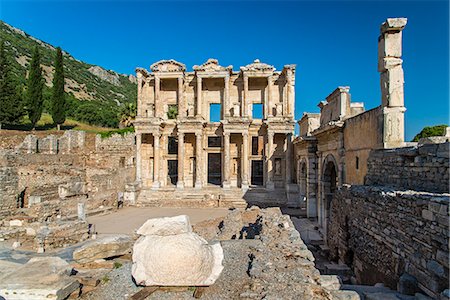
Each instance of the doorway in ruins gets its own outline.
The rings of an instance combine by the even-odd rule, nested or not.
[[[170,182],[172,185],[176,185],[178,180],[178,160],[168,160],[168,177],[170,178]]]
[[[336,191],[337,185],[337,170],[335,162],[334,164],[334,159],[329,159],[331,160],[327,160],[324,166],[323,181],[323,199],[325,214],[325,220],[324,224],[326,227],[330,216],[331,207],[331,203],[333,196]]]
[[[299,163],[299,177],[298,179],[300,195],[300,207],[302,208],[306,208],[307,196],[307,168],[306,163],[307,162],[303,161]]]
[[[251,171],[251,184],[257,186],[262,186],[263,184],[263,160],[252,160]]]
[[[221,153],[208,153],[208,184],[218,185],[220,186],[222,182],[222,176],[221,172],[222,168],[221,157]]]

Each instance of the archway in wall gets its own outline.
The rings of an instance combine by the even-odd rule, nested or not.
[[[326,233],[326,229],[330,215],[331,208],[331,204],[333,196],[336,191],[337,187],[337,165],[335,160],[332,155],[328,155],[325,160],[323,165],[322,188],[322,204],[323,206],[322,210],[324,215],[323,218],[323,225],[325,228]]]

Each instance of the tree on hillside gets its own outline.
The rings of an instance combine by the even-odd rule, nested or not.
[[[419,133],[413,138],[412,142],[417,142],[420,140],[419,139],[428,137],[437,136],[444,136],[447,125],[437,125],[433,126],[428,126],[423,128],[420,133]]]
[[[64,90],[64,78],[63,61],[63,57],[62,52],[60,46],[56,50],[54,65],[54,72],[52,93],[51,104],[51,113],[54,123],[57,124],[58,130],[60,130],[60,125],[64,123],[66,118],[66,104]]]
[[[120,113],[120,120],[119,127],[122,128],[131,127],[137,113],[136,105],[133,103],[128,103],[123,107]]]
[[[40,54],[37,46],[35,46],[30,64],[29,73],[27,83],[27,107],[28,115],[32,125],[33,130],[36,124],[39,120],[41,116],[43,109],[43,95],[42,93],[44,82],[42,74],[42,69],[40,65]]]
[[[24,115],[23,104],[22,98],[21,91],[18,87],[17,83],[11,71],[10,66],[9,60],[6,55],[5,46],[3,41],[0,41],[0,130],[3,123],[14,124],[19,122],[21,117]]]

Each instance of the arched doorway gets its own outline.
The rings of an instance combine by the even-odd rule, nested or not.
[[[299,186],[300,202],[300,206],[303,210],[304,209],[306,208],[307,194],[307,167],[306,163],[303,159],[300,163],[299,170],[299,182],[298,180]]]
[[[331,204],[333,196],[336,191],[337,187],[337,165],[334,158],[331,154],[326,157],[323,165],[322,186],[322,210],[323,214],[322,221],[322,225],[327,233],[326,228],[329,220],[331,208]]]

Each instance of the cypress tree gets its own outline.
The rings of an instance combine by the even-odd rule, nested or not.
[[[64,80],[63,61],[63,57],[62,52],[60,46],[56,50],[54,65],[53,89],[52,90],[51,112],[54,124],[57,124],[58,130],[60,129],[60,124],[64,124],[66,117],[66,107],[64,91]]]
[[[42,92],[44,83],[42,75],[42,69],[40,66],[40,55],[37,45],[34,49],[33,55],[30,64],[29,74],[27,82],[27,105],[28,115],[32,125],[33,130],[36,124],[41,117],[43,109],[43,96]]]
[[[20,89],[16,88],[17,84],[13,77],[10,66],[9,61],[7,57],[3,41],[0,41],[0,130],[2,126],[2,123],[15,124],[19,122],[24,113],[22,100],[21,93]]]

